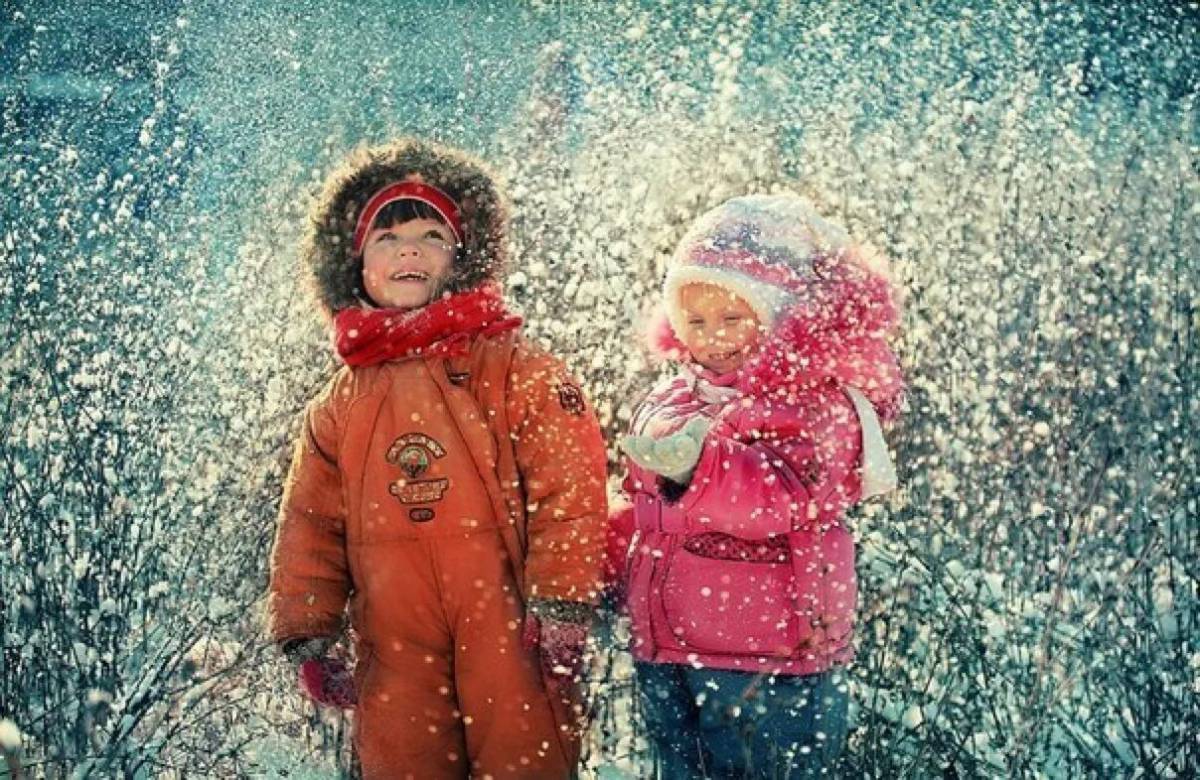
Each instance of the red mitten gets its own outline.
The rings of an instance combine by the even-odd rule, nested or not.
[[[299,684],[303,692],[317,704],[342,709],[352,709],[358,702],[352,674],[341,660],[324,657],[305,661],[298,666]]]
[[[527,650],[538,650],[544,676],[551,681],[571,682],[577,679],[582,671],[589,630],[587,624],[561,621],[550,618],[539,618],[533,614],[528,614],[523,629],[523,643]]]

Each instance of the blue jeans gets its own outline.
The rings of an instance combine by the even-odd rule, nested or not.
[[[847,734],[848,680],[840,667],[821,674],[802,676],[770,676],[744,672],[690,668],[681,664],[636,663],[639,696],[647,729],[658,754],[660,776],[669,780],[692,778],[802,778],[835,777],[835,761],[840,754]]]

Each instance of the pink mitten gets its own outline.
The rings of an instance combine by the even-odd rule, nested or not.
[[[304,661],[298,668],[299,684],[303,692],[317,704],[342,709],[351,709],[358,703],[352,674],[342,661],[334,658],[323,657]]]
[[[617,605],[622,605],[625,599],[625,569],[631,542],[635,532],[633,506],[627,506],[611,513],[606,535],[606,550],[603,570],[604,586],[604,596]]]

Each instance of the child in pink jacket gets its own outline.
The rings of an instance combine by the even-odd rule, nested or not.
[[[847,685],[841,668],[851,659],[856,587],[853,541],[842,520],[847,506],[895,486],[895,477],[879,425],[898,410],[903,383],[895,356],[884,339],[898,318],[889,282],[868,264],[843,230],[819,216],[807,201],[789,196],[736,197],[701,217],[681,243],[669,265],[655,346],[682,364],[679,373],[655,388],[633,416],[630,435],[621,441],[630,468],[624,485],[633,506],[613,519],[612,537],[627,554],[623,574],[641,702],[664,777],[719,776],[816,776],[831,771],[846,735]]]

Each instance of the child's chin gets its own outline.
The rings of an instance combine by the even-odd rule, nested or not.
[[[417,290],[415,289],[392,293],[386,296],[386,306],[389,308],[403,308],[408,309],[424,307],[430,300],[429,290],[425,289]]]

